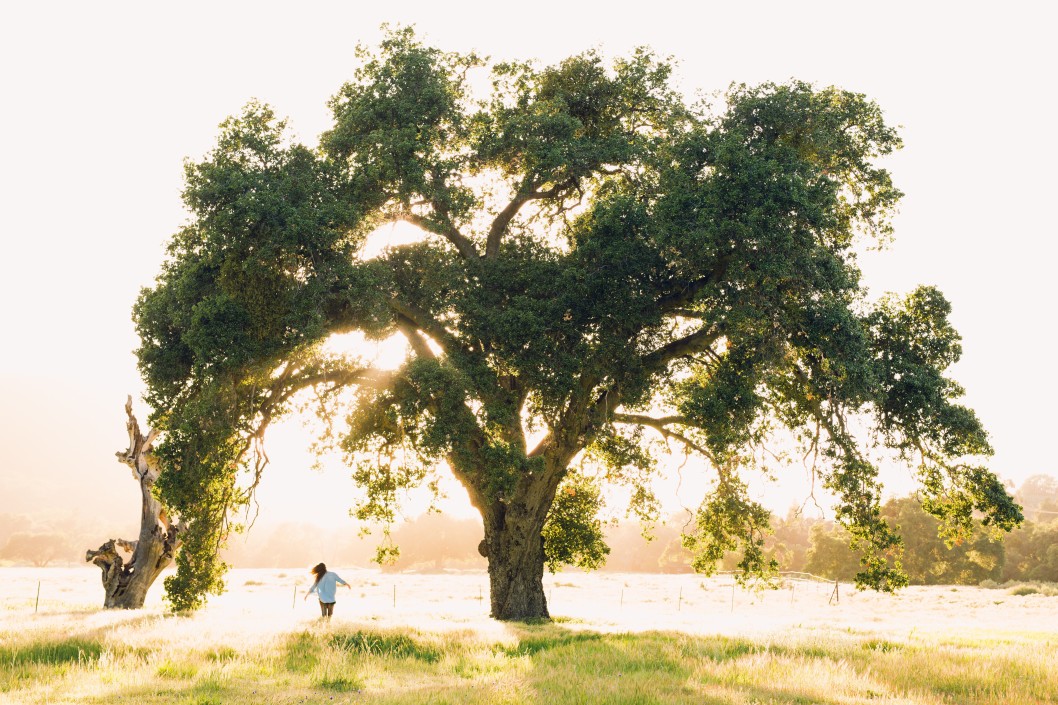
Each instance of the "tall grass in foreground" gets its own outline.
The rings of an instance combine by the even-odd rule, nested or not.
[[[833,705],[859,703],[968,703],[1037,704],[1058,702],[1058,635],[1006,634],[975,639],[928,636],[895,641],[852,632],[801,632],[757,639],[668,633],[606,634],[571,630],[555,624],[513,626],[508,639],[488,639],[474,633],[434,633],[336,628],[323,624],[241,649],[224,644],[126,646],[114,630],[78,636],[39,633],[24,641],[16,634],[0,634],[0,703],[177,703],[183,705],[298,703],[531,703],[563,705],[578,703],[793,703]]]

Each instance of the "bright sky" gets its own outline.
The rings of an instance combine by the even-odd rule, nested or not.
[[[1047,3],[844,2],[534,2],[515,15],[496,2],[305,3],[57,3],[5,3],[0,11],[0,134],[4,140],[0,187],[4,249],[0,269],[4,324],[0,366],[0,513],[111,515],[131,524],[138,512],[137,488],[112,454],[126,445],[122,405],[127,394],[143,392],[132,351],[137,345],[129,310],[140,288],[153,282],[166,241],[185,218],[179,198],[182,158],[202,156],[212,145],[218,123],[254,96],[271,104],[307,143],[328,127],[327,99],[353,74],[355,43],[376,44],[381,22],[412,23],[440,48],[478,51],[499,60],[536,57],[548,63],[593,46],[616,56],[644,43],[678,59],[680,83],[688,92],[794,77],[862,92],[881,103],[890,123],[902,125],[906,148],[887,163],[905,195],[892,248],[861,260],[872,294],[936,283],[951,300],[966,354],[954,373],[994,438],[994,470],[1016,483],[1037,472],[1058,473],[1050,445],[1058,382],[1052,372],[1057,220],[1053,217],[1058,151],[1054,120],[1055,12]],[[268,479],[260,494],[263,518],[345,522],[352,491],[344,468],[312,473],[297,422],[274,429]],[[781,512],[794,499],[788,487],[768,489],[763,500]],[[686,481],[679,499],[666,489],[670,509],[699,501]],[[906,472],[886,477],[894,491],[907,492]]]

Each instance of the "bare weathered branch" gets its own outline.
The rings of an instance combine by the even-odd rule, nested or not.
[[[103,544],[98,550],[86,552],[86,561],[94,563],[101,569],[105,594],[104,607],[137,608],[142,607],[148,590],[161,572],[171,563],[180,544],[180,536],[185,527],[181,521],[172,521],[152,490],[162,470],[159,460],[151,451],[158,434],[157,430],[150,430],[144,436],[132,410],[132,399],[129,395],[125,407],[130,444],[128,450],[116,452],[117,460],[131,468],[141,490],[141,516],[139,537],[137,541],[113,539]]]

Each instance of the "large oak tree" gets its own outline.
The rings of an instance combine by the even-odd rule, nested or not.
[[[799,83],[734,86],[712,106],[690,104],[671,86],[671,65],[643,49],[609,64],[593,51],[551,65],[500,63],[431,48],[404,29],[392,31],[376,50],[360,50],[360,68],[329,102],[334,124],[314,149],[292,142],[270,108],[254,102],[223,124],[217,146],[203,161],[187,164],[184,198],[193,218],[172,239],[163,272],[134,308],[142,345],[138,352],[160,440],[159,496],[186,525],[177,574],[166,582],[174,606],[193,607],[223,584],[216,553],[264,470],[263,433],[269,423],[307,397],[322,415],[365,493],[356,511],[361,518],[389,520],[401,490],[434,481],[438,466],[447,465],[482,516],[491,585],[491,614],[504,620],[548,616],[541,577],[546,563],[596,564],[605,556],[595,512],[600,482],[627,484],[637,512],[653,512],[651,437],[662,438],[700,457],[716,481],[686,539],[703,570],[730,549],[741,549],[746,575],[772,571],[761,549],[768,513],[746,495],[745,475],[764,464],[764,443],[784,433],[815,457],[815,473],[837,497],[836,514],[864,555],[859,583],[889,590],[906,582],[896,561],[900,539],[880,516],[878,469],[868,449],[884,444],[919,472],[928,508],[954,536],[969,529],[974,512],[989,526],[1007,529],[1021,519],[1019,510],[980,458],[991,453],[985,431],[945,371],[962,353],[945,298],[930,286],[872,303],[866,296],[854,258],[858,242],[885,242],[899,192],[877,160],[901,145],[878,106],[857,93]],[[402,334],[411,352],[392,373],[322,351],[328,336],[356,331],[375,339]],[[366,260],[359,252],[367,234],[398,220],[418,226],[425,238]],[[470,90],[472,77],[491,71],[491,88],[483,98]]]

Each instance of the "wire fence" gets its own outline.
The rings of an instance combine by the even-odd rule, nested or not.
[[[708,577],[695,574],[581,573],[548,574],[544,579],[545,598],[552,614],[603,614],[617,610],[643,610],[660,614],[692,611],[735,612],[741,608],[785,604],[837,605],[841,599],[841,583],[805,572],[782,572],[770,586],[738,584],[735,571],[722,571]],[[475,571],[459,573],[386,573],[369,569],[337,569],[353,588],[337,593],[343,609],[386,615],[402,613],[435,612],[471,616],[490,613],[490,587],[487,573]],[[298,571],[247,569],[230,573],[227,593],[210,599],[210,604],[240,605],[244,608],[276,610],[288,604],[287,613],[304,614],[307,608],[314,610],[315,600],[305,600],[309,584]],[[6,607],[38,614],[76,605],[102,604],[102,594],[97,577],[91,570],[61,575],[28,576],[0,592]],[[161,603],[162,579],[149,592],[148,607]]]

